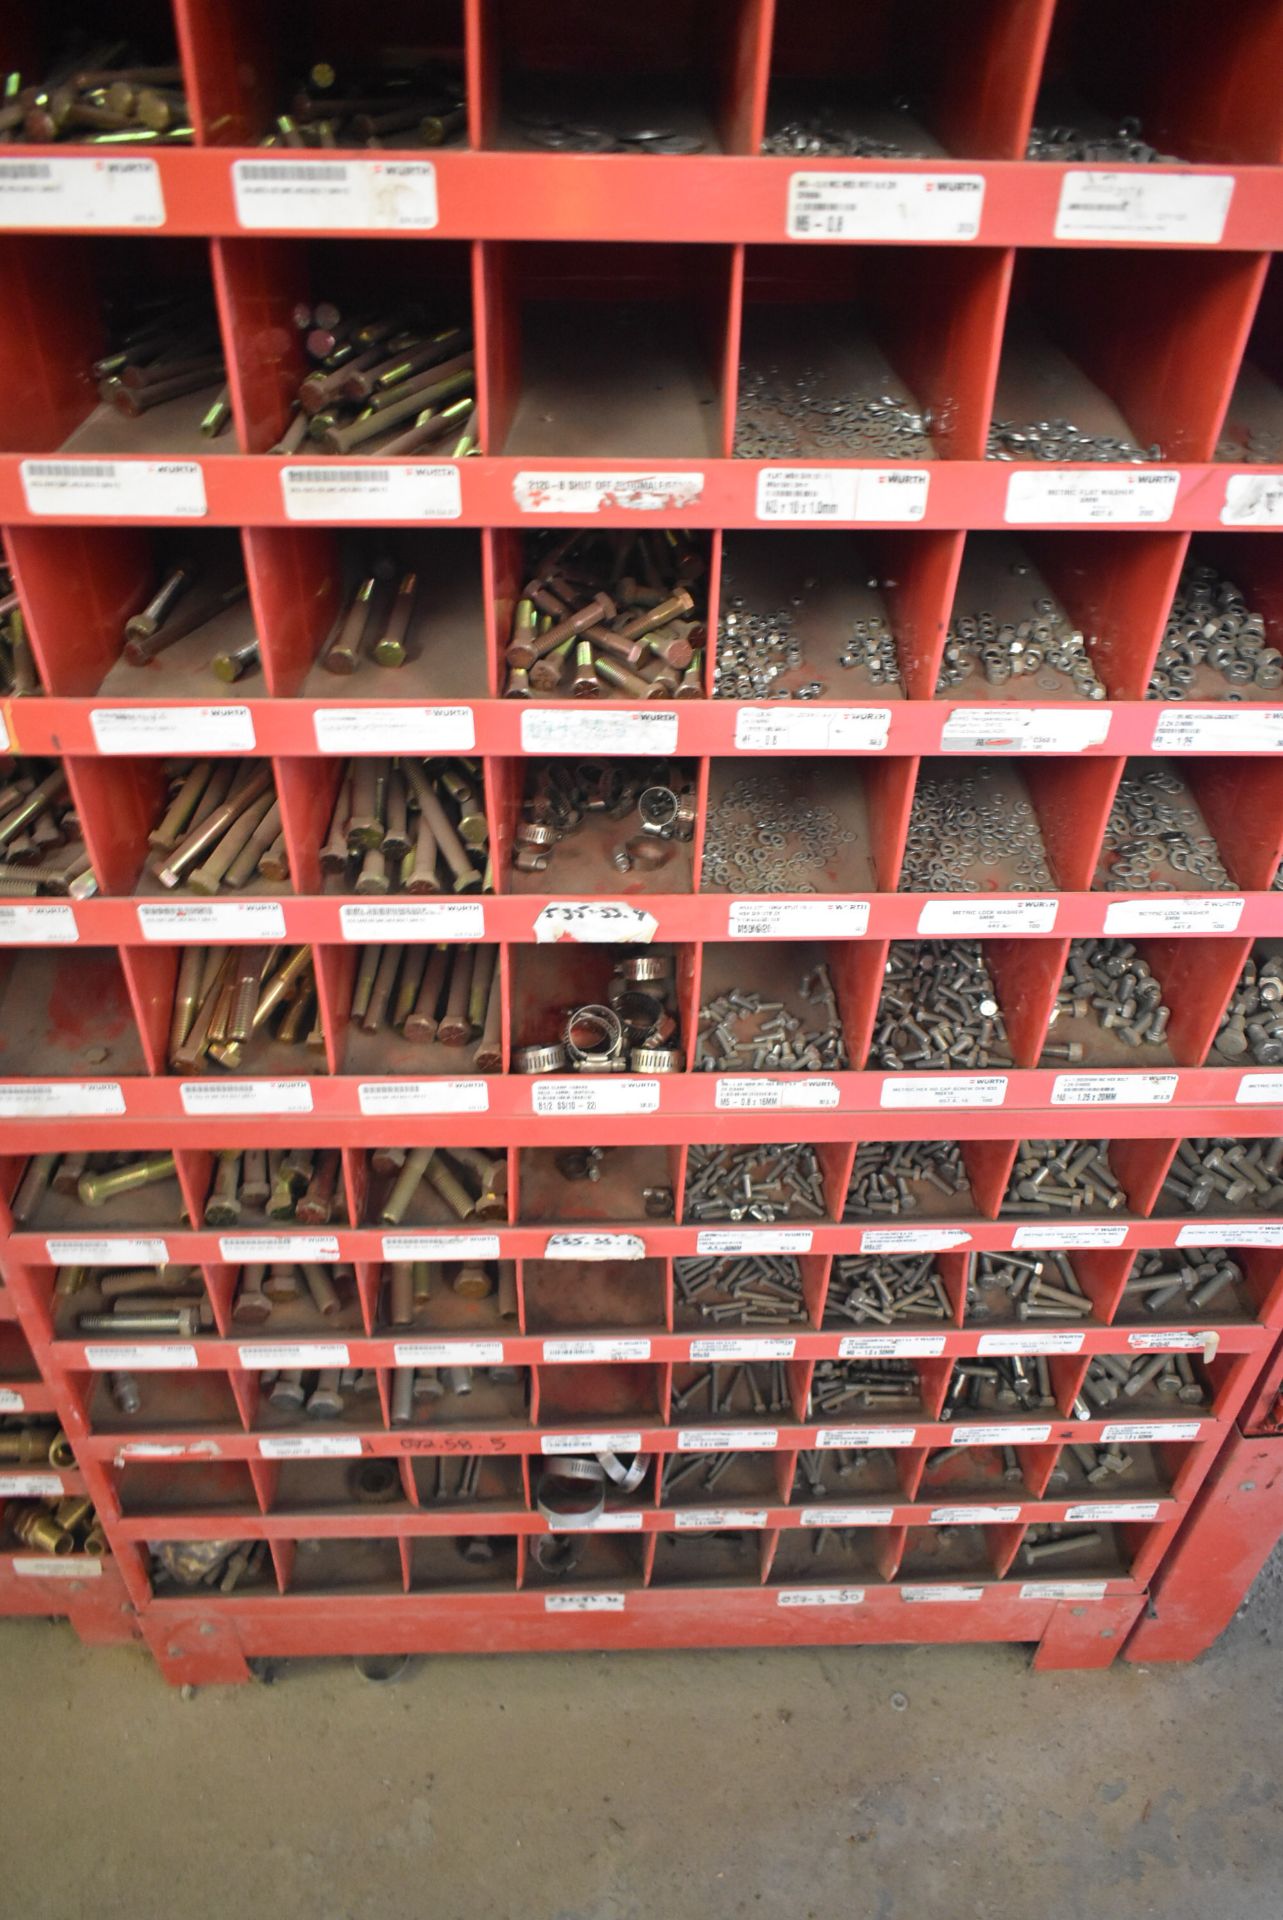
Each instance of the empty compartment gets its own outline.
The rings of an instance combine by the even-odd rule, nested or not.
[[[977,457],[981,448],[992,381],[994,345],[1009,273],[1006,255],[989,251],[956,252],[946,248],[749,248],[745,256],[744,306],[733,452],[750,459],[813,459],[928,460],[940,457]]]
[[[206,897],[220,892],[253,894],[290,890],[290,871],[273,763],[265,759],[218,759],[135,762],[134,805],[117,829],[122,841],[126,835],[140,869],[134,891],[139,895],[162,897],[186,893]],[[135,806],[147,824],[137,821]]]
[[[763,1542],[760,1532],[738,1530],[701,1531],[658,1534],[650,1584],[656,1588],[742,1587],[755,1588],[761,1585]]]
[[[701,772],[690,762],[649,762],[613,758],[607,761],[509,760],[493,763],[500,791],[500,839],[508,891],[515,894],[668,894],[692,891],[692,841],[699,810],[697,783]]]
[[[951,1580],[959,1578],[988,1581],[1001,1571],[997,1562],[1004,1558],[1005,1536],[1011,1530],[973,1525],[945,1525],[907,1528],[898,1577],[904,1582]]]
[[[491,370],[491,435],[495,449],[509,455],[542,457],[706,458],[722,453],[731,257],[730,248],[516,243],[498,243],[487,249],[488,278],[497,327]]]
[[[411,1328],[451,1333],[518,1331],[518,1301],[515,1267],[511,1261],[423,1261],[392,1263],[383,1269],[386,1282],[382,1297],[381,1322],[394,1329]]]
[[[440,1452],[432,1456],[412,1458],[410,1462],[419,1507],[436,1511],[469,1510],[502,1511],[523,1511],[526,1504],[521,1460],[509,1456],[472,1453],[459,1457]]]
[[[833,156],[880,159],[935,157],[1015,158],[1021,150],[1035,75],[1052,7],[1043,0],[983,0],[960,15],[924,0],[873,0],[855,12],[841,0],[823,0],[815,6],[776,7],[764,152],[798,158]]]
[[[589,1329],[664,1328],[666,1317],[664,1261],[647,1259],[633,1262],[530,1260],[523,1262],[522,1275],[526,1331],[532,1334]]]
[[[408,1542],[411,1592],[490,1591],[505,1593],[515,1591],[520,1551],[518,1536],[485,1533],[445,1535],[411,1538]]]
[[[300,1594],[349,1593],[398,1594],[403,1591],[401,1553],[398,1539],[333,1539],[301,1539],[296,1543],[287,1591]]]
[[[725,1452],[668,1453],[661,1455],[660,1505],[667,1509],[697,1508],[712,1505],[720,1509],[746,1505],[756,1511],[778,1505],[782,1497],[781,1473],[787,1474],[791,1465],[790,1457],[775,1452],[738,1450]]]
[[[5,130],[5,141],[78,147],[102,143],[109,154],[119,145],[127,156],[134,145],[190,144],[192,131],[170,0],[106,0],[90,12],[68,0],[17,0],[7,8],[0,40],[0,66],[14,78],[5,100],[15,93],[16,123]]]
[[[1009,460],[1103,461],[1133,465],[1158,460],[1202,461],[1211,455],[1256,296],[1262,264],[1259,256],[1224,253],[1198,258],[1182,253],[1075,250],[1022,252],[1016,267],[988,439],[988,457]]]
[[[146,1065],[117,951],[112,948],[76,950],[12,948],[0,960],[0,1074],[51,1079],[70,1075],[88,1077],[145,1075]]]
[[[907,1449],[829,1447],[799,1454],[789,1502],[795,1507],[809,1507],[830,1502],[838,1507],[869,1500],[891,1504],[909,1497],[921,1454]]]
[[[10,1206],[15,1227],[25,1230],[85,1229],[95,1220],[105,1228],[179,1226],[186,1212],[173,1153],[126,1151],[37,1155],[26,1161]]]
[[[248,1463],[235,1461],[211,1462],[158,1463],[130,1462],[119,1469],[115,1480],[121,1513],[127,1518],[169,1515],[175,1513],[225,1513],[229,1515],[257,1516],[259,1510]]]
[[[521,1150],[519,1219],[523,1222],[639,1221],[644,1218],[673,1219],[679,1149],[660,1146],[621,1146],[605,1148],[527,1148]]]
[[[149,1369],[134,1371],[96,1372],[85,1377],[84,1396],[90,1426],[99,1433],[128,1434],[154,1430],[188,1431],[223,1428],[240,1431],[241,1422],[229,1375],[214,1371],[169,1372]],[[127,1359],[131,1348],[122,1348],[122,1357]]]
[[[1044,892],[1085,887],[1114,786],[1117,763],[1038,756],[1038,764],[1018,767],[1010,760],[923,759],[917,779],[899,883],[901,892]]]
[[[1174,595],[1146,693],[1150,699],[1245,703],[1256,701],[1277,702],[1283,682],[1283,566],[1271,543],[1257,542],[1244,535],[1194,536]]]
[[[814,1071],[847,1069],[859,1053],[867,1015],[867,992],[854,943],[709,943],[702,949],[701,994],[693,1066],[704,1071]]]
[[[483,1367],[468,1365],[416,1366],[400,1365],[390,1375],[390,1418],[392,1427],[428,1426],[483,1430],[527,1425],[529,1414],[530,1375],[528,1369],[502,1365]]]
[[[887,1530],[840,1526],[830,1527],[791,1527],[780,1532],[771,1569],[771,1585],[805,1585],[808,1581],[875,1582],[888,1579],[896,1536]]]
[[[658,1420],[662,1412],[663,1369],[655,1365],[626,1363],[602,1365],[591,1363],[579,1365],[544,1365],[539,1368],[539,1417],[541,1426],[571,1425],[588,1420],[630,1419],[644,1423]]]
[[[511,948],[513,1069],[523,1073],[604,1070],[584,1060],[623,1059],[635,1071],[680,1071],[686,1062],[695,955],[690,947],[648,946],[643,951],[564,942]],[[574,1024],[581,1011],[591,1016],[585,1024]]]
[[[350,1074],[402,1074],[461,1077],[498,1072],[502,1064],[502,961],[497,946],[429,946],[413,943],[334,948],[323,955],[337,1017],[337,1051],[341,1070]]]
[[[902,821],[912,781],[912,762],[891,758],[857,768],[846,760],[780,758],[747,769],[737,760],[714,760],[710,767],[709,802],[701,870],[700,891],[757,894],[780,892],[850,893],[894,888]]]
[[[38,1380],[40,1375],[26,1337],[15,1323],[0,1323],[0,1378],[6,1381],[29,1380]]]

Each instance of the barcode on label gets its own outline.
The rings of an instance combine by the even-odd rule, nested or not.
[[[24,179],[48,179],[52,177],[52,166],[47,162],[21,161],[6,161],[0,164],[0,182],[14,181]]]
[[[346,165],[331,163],[247,162],[240,164],[240,179],[254,183],[278,183],[292,180],[313,183],[341,183],[346,179],[348,171]]]

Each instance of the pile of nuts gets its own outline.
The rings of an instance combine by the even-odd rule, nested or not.
[[[412,453],[440,441],[441,458],[461,458],[477,446],[475,358],[470,327],[431,318],[418,300],[407,300],[377,313],[347,313],[331,300],[297,305],[293,315],[304,353],[313,364],[298,384],[292,416],[270,452],[286,456],[302,450],[343,455],[374,452],[380,459]]]
[[[1215,1049],[1226,1058],[1239,1059],[1248,1053],[1257,1065],[1274,1067],[1283,1064],[1283,954],[1270,954],[1263,957],[1249,956],[1233,992],[1216,1037]]]
[[[549,867],[557,846],[580,827],[588,815],[603,814],[612,820],[630,823],[611,858],[619,873],[656,871],[671,862],[678,843],[692,840],[696,815],[695,791],[689,780],[671,763],[613,759],[606,761],[554,761],[530,765],[521,817],[514,831],[513,867],[520,872],[543,872]]]
[[[986,606],[969,613],[953,612],[946,637],[936,689],[937,695],[961,684],[974,673],[981,673],[988,686],[1004,685],[1027,675],[1037,675],[1036,686],[1046,692],[1058,692],[1066,675],[1077,697],[1097,701],[1107,698],[1107,690],[1096,673],[1089,654],[1087,636],[1075,627],[1049,594],[1040,594],[1031,601],[1032,613],[1018,620],[1001,619]],[[1022,563],[1014,571],[1029,571]]]
[[[1220,858],[1215,839],[1210,835],[1179,774],[1160,761],[1127,766],[1120,780],[1106,826],[1095,885],[1105,891],[1167,891],[1230,888],[1233,883]]]
[[[1093,166],[1123,164],[1180,164],[1180,156],[1160,152],[1144,139],[1141,119],[1135,116],[1121,117],[1112,133],[1089,132],[1072,124],[1060,123],[1036,124],[1031,128],[1025,159],[1063,163],[1083,163]]]
[[[1218,1137],[1183,1140],[1177,1147],[1174,1160],[1160,1191],[1160,1201],[1166,1201],[1169,1211],[1201,1213],[1214,1206],[1272,1213],[1283,1207],[1283,1138],[1246,1140]]]
[[[822,1173],[814,1147],[793,1143],[779,1146],[692,1146],[689,1151],[684,1216],[689,1221],[748,1220],[766,1223],[785,1218],[823,1218],[826,1209]]]
[[[822,962],[801,977],[796,991],[803,1003],[823,1010],[813,1026],[791,1012],[783,1001],[766,1001],[759,992],[734,989],[705,1002],[699,1010],[695,1065],[702,1071],[816,1071],[845,1069],[850,1064],[837,1001],[827,965]]]
[[[1177,701],[1194,694],[1198,668],[1206,664],[1232,689],[1252,687],[1273,691],[1283,685],[1283,652],[1268,644],[1265,617],[1250,608],[1240,588],[1214,566],[1191,563],[1184,568],[1167,621],[1145,698]],[[1233,700],[1244,696],[1232,691],[1221,697]]]
[[[794,378],[783,375],[778,367],[759,369],[741,365],[733,452],[737,457],[766,460],[805,454],[835,459],[844,457],[929,460],[935,457],[932,430],[946,432],[952,424],[951,410],[923,408],[902,391],[897,374],[869,342],[865,354],[881,363],[852,391],[835,392],[832,380],[818,369],[808,368]]]
[[[764,615],[750,610],[744,598],[732,592],[724,574],[713,692],[714,698],[811,700],[823,698],[829,691],[827,683],[813,678],[792,686],[785,682],[808,671],[796,628],[796,615],[805,602],[802,594],[794,595],[789,604]],[[835,663],[842,670],[862,669],[872,685],[903,691],[896,638],[888,616],[875,612],[854,620]],[[871,578],[865,583],[870,592],[894,583]]]
[[[1027,422],[996,418],[991,421],[987,435],[986,458],[1003,461],[1088,462],[1106,462],[1114,464],[1142,464],[1164,458],[1162,446],[1155,443],[1146,448],[1123,436],[1087,433],[1064,417]]]
[[[606,1004],[571,1005],[558,1019],[559,1039],[543,1044],[524,1045],[513,1050],[512,1071],[529,1075],[570,1072],[662,1074],[683,1071],[684,1063],[672,955],[648,951],[643,954],[620,952],[606,993]]]
[[[489,830],[478,763],[465,760],[427,760],[373,756],[351,759],[346,765],[319,858],[322,873],[338,883],[341,891],[361,894],[416,893],[494,891],[488,851]]]
[[[857,1145],[851,1180],[843,1211],[844,1222],[875,1216],[917,1211],[921,1203],[915,1187],[931,1187],[948,1201],[960,1200],[964,1207],[970,1207],[969,1181],[957,1142],[901,1141],[892,1143],[866,1142]]]
[[[950,941],[906,941],[892,942],[870,1048],[869,1067],[888,1071],[940,1069],[971,1070],[1014,1065],[999,1004],[980,942],[971,940]]]
[[[746,893],[801,893],[842,891],[830,870],[842,847],[852,844],[855,837],[829,806],[812,798],[808,792],[809,772],[807,768],[759,768],[734,779],[708,808],[701,890]]]
[[[616,101],[606,80],[595,75],[586,111],[543,78],[523,82],[521,107],[510,116],[528,145],[549,150],[591,154],[688,155],[704,152],[707,143],[702,136],[673,122],[673,102],[668,85],[656,85],[654,113],[634,105],[630,97]]]
[[[920,772],[914,794],[899,890],[903,892],[979,892],[993,885],[1000,891],[1020,892],[1053,890],[1056,883],[1047,863],[1037,816],[1026,794],[1003,778],[1001,764],[982,760],[972,766]]]
[[[921,157],[920,147],[863,132],[852,124],[849,117],[830,103],[819,103],[781,121],[765,135],[760,149],[763,154],[793,158],[834,157],[877,159]],[[893,110],[907,115],[912,110],[908,98],[900,94],[889,103]]]

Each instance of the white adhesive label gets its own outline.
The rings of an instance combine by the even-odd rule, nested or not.
[[[360,1458],[363,1448],[360,1435],[330,1435],[264,1436],[258,1442],[261,1457],[271,1459]]]
[[[658,923],[652,914],[623,903],[556,901],[544,907],[536,917],[533,930],[536,944],[549,944],[564,940],[582,944],[649,944],[658,930]]]
[[[832,1505],[804,1507],[800,1511],[799,1518],[802,1526],[838,1528],[849,1527],[883,1527],[892,1525],[895,1509],[888,1507],[871,1507]]]
[[[971,1234],[958,1229],[909,1228],[891,1229],[864,1229],[861,1234],[860,1251],[866,1253],[907,1253],[950,1250],[970,1244]]]
[[[47,1556],[15,1556],[11,1563],[14,1574],[26,1577],[80,1580],[102,1577],[103,1565],[101,1558],[85,1555],[73,1555],[62,1558]]]
[[[276,1341],[241,1344],[238,1349],[241,1367],[251,1370],[266,1370],[304,1368],[344,1368],[350,1365],[349,1346],[335,1342],[308,1342],[288,1343]]]
[[[9,1388],[0,1388],[0,1413],[22,1412],[25,1408],[25,1401],[23,1395],[16,1390]]]
[[[480,900],[456,901],[404,900],[384,903],[352,903],[341,905],[339,911],[340,930],[344,940],[351,942],[408,940],[463,941],[483,939],[485,934],[484,906]]]
[[[483,1366],[502,1365],[504,1356],[503,1342],[499,1340],[469,1340],[452,1339],[402,1341],[394,1342],[394,1359],[397,1366],[425,1367],[446,1366]]]
[[[676,471],[660,472],[641,469],[634,472],[611,472],[520,470],[512,482],[514,504],[523,512],[534,514],[595,514],[603,511],[648,512],[675,512],[691,507],[701,500],[706,480],[703,471]]]
[[[838,1105],[838,1088],[832,1080],[815,1077],[792,1080],[776,1080],[756,1077],[718,1078],[715,1084],[715,1107],[722,1110],[832,1109]]]
[[[977,1586],[940,1585],[936,1586],[906,1586],[901,1589],[901,1600],[911,1603],[948,1603],[978,1601],[983,1597],[983,1588]]]
[[[714,1507],[679,1508],[674,1514],[674,1526],[677,1531],[718,1528],[737,1529],[763,1529],[767,1526],[768,1510],[750,1510]]]
[[[147,707],[91,708],[89,716],[97,750],[105,755],[247,751],[255,746],[255,733],[250,709],[245,706],[158,705]]]
[[[1107,904],[1103,929],[1106,935],[1142,935],[1160,933],[1224,933],[1236,931],[1245,906],[1243,897],[1174,898],[1161,900],[1124,900]]]
[[[773,1449],[778,1443],[778,1429],[761,1428],[716,1429],[679,1429],[676,1436],[678,1449],[698,1451],[740,1451],[752,1449]]]
[[[623,1362],[648,1361],[651,1356],[651,1339],[643,1337],[623,1337],[543,1340],[542,1359],[548,1363]]]
[[[180,1082],[179,1091],[184,1112],[190,1115],[307,1113],[313,1110],[311,1084],[306,1080],[221,1081]]]
[[[916,1428],[875,1427],[841,1427],[817,1429],[815,1446],[819,1449],[837,1449],[896,1448],[912,1446],[916,1440]]]
[[[1230,476],[1227,481],[1225,498],[1220,515],[1221,524],[1233,526],[1283,525],[1283,475],[1251,473]]]
[[[688,1355],[691,1361],[732,1362],[765,1361],[793,1359],[797,1340],[791,1336],[730,1336],[724,1337],[691,1338]]]
[[[154,942],[247,941],[271,941],[284,939],[286,931],[283,905],[277,901],[192,901],[168,903],[140,903],[136,908],[139,930],[145,940]]]
[[[659,1108],[660,1090],[658,1081],[621,1076],[584,1077],[570,1080],[536,1079],[531,1086],[531,1109],[536,1116],[551,1117],[655,1113]]]
[[[119,1116],[125,1114],[126,1108],[122,1087],[116,1082],[18,1082],[0,1084],[0,1119],[20,1118],[85,1117]]]
[[[1283,1104],[1283,1073],[1249,1073],[1241,1077],[1235,1095],[1235,1104],[1262,1105]]]
[[[643,1513],[639,1510],[607,1511],[591,1516],[579,1518],[566,1517],[556,1522],[548,1521],[548,1533],[572,1532],[641,1532],[643,1527]]]
[[[979,1356],[1024,1356],[1080,1352],[1084,1346],[1085,1334],[1082,1330],[1051,1331],[1022,1331],[1017,1332],[981,1334],[979,1338],[977,1350]]]
[[[1058,1073],[1053,1082],[1051,1104],[1059,1106],[1094,1106],[1117,1105],[1137,1106],[1169,1104],[1174,1098],[1178,1080],[1177,1073],[1120,1072],[1116,1073]]]
[[[1113,1423],[1106,1424],[1102,1430],[1102,1441],[1123,1443],[1192,1440],[1198,1437],[1202,1429],[1202,1421],[1192,1421]]]
[[[745,899],[728,903],[728,938],[854,938],[866,934],[871,904],[866,900],[804,900],[786,901]]]
[[[224,1261],[243,1262],[301,1261],[332,1262],[339,1259],[339,1243],[336,1235],[282,1234],[233,1234],[219,1237],[220,1256]]]
[[[461,484],[458,465],[426,465],[395,463],[381,466],[336,462],[283,467],[281,474],[282,501],[286,518],[291,521],[388,521],[457,520],[462,514]]]
[[[942,1526],[999,1523],[1009,1523],[1019,1518],[1021,1510],[1019,1503],[1005,1505],[973,1505],[943,1506],[930,1510],[929,1524]]]
[[[1070,1506],[1066,1511],[1066,1520],[1070,1522],[1096,1522],[1151,1521],[1158,1517],[1160,1505],[1158,1501],[1148,1502],[1104,1502],[1086,1503]]]
[[[678,714],[676,709],[587,709],[533,705],[523,708],[521,715],[521,745],[524,752],[585,753],[592,755],[611,752],[665,755],[676,752],[678,741]]]
[[[593,1432],[566,1434],[546,1434],[541,1436],[540,1449],[542,1454],[554,1456],[609,1452],[614,1453],[636,1453],[641,1448],[641,1432],[635,1431]]]
[[[1040,1600],[1095,1601],[1104,1599],[1108,1584],[1104,1581],[1031,1581],[1022,1583],[1019,1590],[1020,1598],[1024,1600]]]
[[[741,707],[736,715],[735,746],[737,750],[764,751],[881,751],[887,746],[891,717],[890,708],[836,708],[780,702],[767,707]]]
[[[93,1371],[150,1371],[195,1369],[198,1364],[196,1348],[190,1344],[171,1344],[137,1345],[114,1344],[109,1346],[90,1345],[85,1347],[85,1365]]]
[[[382,1258],[389,1262],[420,1259],[461,1260],[492,1260],[500,1257],[500,1236],[496,1233],[439,1233],[426,1232],[382,1236]]]
[[[75,518],[179,519],[204,517],[207,507],[202,468],[194,461],[59,459],[24,459],[19,467],[27,508],[33,515]]]
[[[1009,480],[1004,511],[1005,521],[1016,524],[1103,523],[1163,524],[1172,518],[1181,480],[1177,471],[1140,471],[1085,473],[1059,468],[1046,471],[1013,472]]]
[[[1069,704],[1040,708],[1013,705],[990,707],[958,707],[944,721],[940,743],[942,752],[999,751],[1009,753],[1076,753],[1105,743],[1113,717],[1109,710],[1092,703],[1081,706]]]
[[[1277,1246],[1283,1245],[1283,1222],[1230,1222],[1219,1224],[1196,1222],[1183,1225],[1178,1229],[1175,1242],[1177,1246],[1217,1246],[1232,1247]]]
[[[1006,1075],[963,1075],[947,1078],[908,1075],[885,1077],[880,1088],[880,1106],[885,1109],[924,1108],[965,1108],[996,1107],[1004,1105],[1008,1083]]]
[[[425,1081],[403,1080],[357,1083],[358,1110],[363,1114],[371,1116],[414,1113],[475,1113],[489,1111],[489,1089],[485,1080],[455,1080],[443,1078]]]
[[[426,231],[438,224],[436,172],[432,161],[337,159],[292,154],[286,157],[234,161],[231,171],[237,223],[244,229],[255,230],[280,227],[326,232],[375,229]]]
[[[698,1232],[696,1238],[696,1252],[702,1254],[726,1255],[748,1253],[807,1253],[812,1249],[813,1235],[812,1229],[766,1229],[759,1231],[742,1232],[709,1229]]]
[[[931,477],[926,469],[876,469],[851,467],[787,468],[770,466],[759,470],[756,494],[756,517],[765,522],[825,521],[830,522],[919,522],[925,517]]]
[[[1008,1445],[1045,1443],[1050,1437],[1051,1428],[1049,1423],[1024,1425],[992,1424],[977,1424],[954,1426],[951,1435],[950,1445]]]
[[[62,1482],[58,1473],[0,1473],[0,1497],[35,1497],[58,1496],[63,1492]]]
[[[475,716],[472,706],[405,705],[348,708],[318,707],[313,716],[316,745],[320,751],[337,755],[352,753],[427,753],[471,751],[475,745]]]
[[[839,1341],[838,1358],[921,1357],[934,1357],[943,1353],[945,1346],[945,1336],[933,1334],[910,1334],[892,1335],[846,1335]]]
[[[550,1235],[544,1249],[544,1258],[589,1261],[618,1260],[639,1260],[645,1257],[645,1244],[640,1236],[628,1233],[560,1231]]]
[[[151,158],[120,155],[108,157],[7,158],[0,162],[0,229],[136,228],[149,229],[163,227],[166,216],[161,175],[156,162]]]
[[[1050,1223],[1043,1225],[1026,1225],[1015,1228],[1012,1237],[1012,1248],[1018,1250],[1062,1250],[1093,1247],[1117,1248],[1125,1244],[1128,1230],[1126,1226],[1103,1223],[1060,1224]]]
[[[858,1605],[864,1603],[865,1589],[853,1587],[816,1587],[812,1588],[782,1589],[777,1594],[777,1603],[780,1607],[793,1608]]]
[[[191,1459],[213,1459],[222,1457],[222,1448],[218,1442],[207,1440],[182,1443],[145,1442],[127,1442],[120,1445],[112,1462],[119,1468],[126,1460]]]
[[[75,943],[80,938],[73,908],[65,905],[0,907],[0,945],[50,945]]]
[[[545,1594],[544,1599],[544,1609],[546,1613],[569,1612],[623,1612],[625,1608],[625,1595],[621,1592],[573,1593]]]
[[[988,935],[1052,931],[1056,922],[1058,903],[1054,896],[986,901],[970,898],[948,899],[927,899],[920,912],[916,931],[923,935],[973,934]]]
[[[1128,1333],[1127,1340],[1128,1348],[1135,1351],[1157,1352],[1198,1351],[1210,1358],[1214,1355],[1219,1344],[1219,1332],[1215,1330],[1200,1332],[1189,1328],[1157,1331],[1138,1330]]]
[[[1155,726],[1152,744],[1155,752],[1204,752],[1227,753],[1246,751],[1283,752],[1283,709],[1248,703],[1236,707],[1211,710],[1179,706],[1163,709]]]
[[[1195,174],[1133,168],[1126,171],[1070,170],[1063,178],[1054,231],[1056,239],[1216,245],[1222,238],[1234,188],[1233,175]]]
[[[843,172],[797,171],[790,176],[786,231],[789,238],[807,240],[913,241],[969,241],[979,235],[986,185],[982,175],[939,172]]]
[[[168,1245],[163,1239],[130,1237],[112,1238],[94,1238],[67,1236],[57,1236],[46,1239],[47,1256],[52,1265],[117,1266],[163,1266],[169,1263]]]

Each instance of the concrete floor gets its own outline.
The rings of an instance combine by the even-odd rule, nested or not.
[[[1195,1666],[1036,1676],[1021,1648],[440,1659],[388,1688],[362,1682],[347,1661],[291,1665],[273,1687],[208,1690],[187,1701],[164,1686],[140,1651],[83,1649],[64,1626],[6,1621],[0,1628],[0,1912],[31,1919],[268,1916],[270,1920],[601,1920],[1032,1920],[1261,1920],[1277,1913],[1283,1874],[1283,1716],[1280,1712],[1283,1558],[1276,1557],[1227,1635]]]

